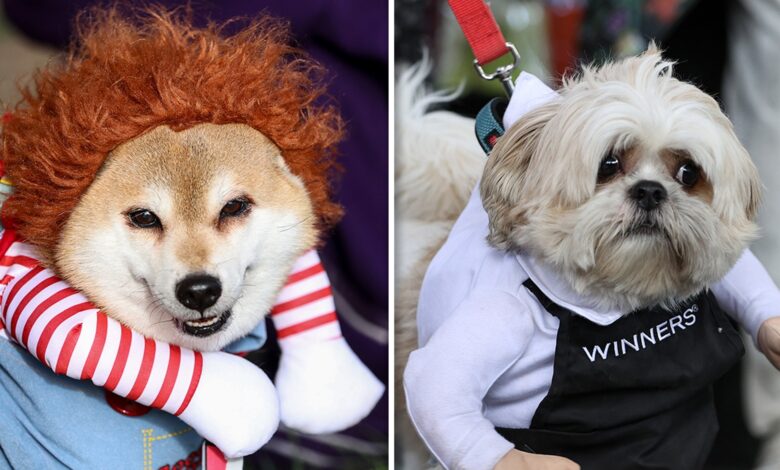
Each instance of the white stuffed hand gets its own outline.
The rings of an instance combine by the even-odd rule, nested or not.
[[[201,435],[220,449],[227,458],[241,457],[255,452],[265,444],[277,430],[279,422],[279,403],[276,390],[264,372],[248,361],[238,356],[221,352],[203,353],[203,373],[189,404],[179,417]]]
[[[281,420],[287,426],[310,434],[331,433],[351,427],[368,415],[384,392],[384,386],[357,357],[342,337],[332,340],[299,345],[295,347],[283,349],[276,380],[281,406]]]
[[[276,382],[281,408],[281,420],[287,426],[308,433],[327,433],[343,430],[355,424],[368,415],[384,392],[384,386],[357,357],[342,337],[336,314],[329,280],[315,251],[310,251],[297,262],[271,313],[282,353],[276,378]]]

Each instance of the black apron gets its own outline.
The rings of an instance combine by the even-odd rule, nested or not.
[[[583,470],[624,469],[697,469],[703,466],[718,429],[712,394],[712,383],[736,363],[744,352],[742,341],[731,321],[719,307],[711,291],[703,292],[686,302],[673,312],[659,308],[636,311],[607,326],[600,326],[551,302],[529,279],[524,285],[534,294],[548,312],[559,319],[552,381],[547,395],[536,410],[529,429],[498,428],[497,431],[521,450],[567,457],[580,464]]]

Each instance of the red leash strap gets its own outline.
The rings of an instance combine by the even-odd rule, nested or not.
[[[510,97],[514,88],[512,77],[512,71],[519,65],[520,56],[515,47],[505,39],[487,3],[483,0],[447,0],[475,56],[474,65],[479,75],[484,79],[489,80],[498,79]],[[514,61],[510,64],[499,66],[492,74],[485,73],[482,66],[503,56],[510,52]]]
[[[476,58],[478,64],[483,65],[497,59],[509,51],[506,41],[488,5],[482,0],[447,0]]]

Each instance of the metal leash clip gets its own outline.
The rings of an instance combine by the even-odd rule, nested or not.
[[[474,66],[480,77],[486,80],[491,80],[498,79],[501,83],[508,96],[511,96],[514,90],[514,84],[512,78],[512,72],[519,64],[521,57],[514,45],[510,42],[505,42],[506,46],[513,57],[513,62],[509,64],[500,66],[491,74],[487,74],[479,63],[477,59],[474,59]]]

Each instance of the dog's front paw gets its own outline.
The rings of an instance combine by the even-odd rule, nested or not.
[[[384,392],[385,387],[357,357],[342,337],[338,339],[299,346],[283,351],[276,379],[276,385],[279,396],[281,409],[281,420],[285,425],[300,431],[313,434],[321,434],[339,431],[355,425],[371,411]]]

